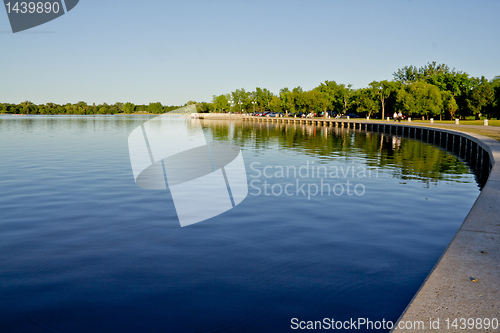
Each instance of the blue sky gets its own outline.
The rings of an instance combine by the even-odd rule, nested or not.
[[[267,88],[277,94],[280,88],[301,86],[308,91],[327,79],[352,85],[356,88],[364,87],[374,80],[392,79],[392,73],[406,65],[422,66],[431,61],[443,63],[474,76],[485,75],[489,80],[500,73],[500,1],[395,1],[245,0],[184,0],[180,1],[140,0],[81,0],[74,9],[56,20],[23,32],[12,34],[5,9],[0,11],[0,102],[18,103],[28,99],[37,104],[49,102],[64,103],[81,101],[100,103],[130,102],[141,104],[158,101],[165,105],[181,105],[190,100],[211,101],[212,95],[227,93],[241,87],[251,91],[258,87]]]

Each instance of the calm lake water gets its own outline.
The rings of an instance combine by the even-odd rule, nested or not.
[[[222,121],[205,121],[204,132],[214,140],[234,142],[241,147],[247,170],[249,194],[241,204],[221,215],[181,229],[169,191],[145,190],[135,185],[128,154],[127,137],[132,130],[153,117],[143,116],[35,116],[17,117],[6,115],[0,118],[0,332],[291,332],[292,318],[307,321],[367,318],[372,321],[396,321],[459,228],[479,193],[479,188],[467,167],[455,157],[434,146],[404,138],[350,130],[297,125],[262,124]],[[193,209],[204,209],[204,197],[193,197]]]

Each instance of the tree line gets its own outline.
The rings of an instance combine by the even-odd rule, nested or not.
[[[334,81],[325,81],[318,86],[306,92],[300,86],[292,89],[286,88],[281,89],[278,95],[273,95],[269,90],[257,87],[255,91],[249,93],[243,89],[238,89],[228,94],[214,95],[211,104],[208,108],[210,112],[247,112],[268,110],[273,112],[304,113],[313,113],[320,115],[327,111],[344,114],[349,113],[355,113],[364,116],[373,116],[384,117],[400,111],[408,116],[417,117],[435,117],[450,119],[483,116],[489,118],[500,118],[500,76],[496,76],[490,82],[484,77],[479,78],[460,71],[452,70],[446,65],[433,62],[422,67],[406,66],[393,73],[393,80],[372,81],[366,88],[353,89],[351,84],[341,84]]]
[[[159,102],[153,103],[149,103],[149,105],[136,105],[130,102],[124,103],[117,103],[109,105],[105,103],[97,105],[95,103],[90,105],[85,102],[81,101],[75,104],[69,103],[62,105],[51,103],[37,105],[29,101],[26,101],[19,104],[0,103],[0,113],[25,114],[47,114],[45,115],[58,114],[91,115],[96,114],[117,114],[119,113],[130,114],[138,112],[144,112],[158,114],[175,110],[181,106],[164,106]]]
[[[406,66],[393,73],[393,80],[372,81],[366,88],[353,89],[352,84],[344,84],[333,81],[325,81],[307,92],[300,86],[290,89],[286,87],[281,89],[277,95],[267,89],[258,87],[253,91],[247,91],[243,88],[227,94],[214,95],[211,102],[201,102],[189,101],[185,105],[196,104],[198,112],[241,112],[246,113],[264,111],[280,112],[290,114],[305,113],[324,114],[325,112],[343,114],[354,113],[364,116],[382,118],[400,111],[408,116],[416,117],[448,119],[474,117],[500,118],[500,76],[495,76],[491,81],[483,77],[474,77],[464,72],[452,70],[446,65],[433,62],[421,67]],[[125,103],[90,105],[84,102],[61,105],[50,103],[39,105],[26,101],[19,104],[0,103],[0,113],[41,114],[108,114],[144,112],[158,114],[171,111],[182,106],[164,106],[159,102],[139,106],[129,102]]]

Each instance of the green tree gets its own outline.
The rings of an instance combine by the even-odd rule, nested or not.
[[[433,84],[444,90],[444,79],[445,75],[453,73],[446,64],[438,64],[434,61],[435,62],[430,62],[426,65],[419,68],[412,66],[406,66],[401,69],[399,69],[393,74],[395,81],[398,81],[404,84],[412,83],[422,79],[428,83]]]
[[[306,112],[308,113],[310,112],[316,114],[314,115],[318,115],[323,112],[326,113],[329,102],[325,94],[313,89],[313,90],[304,93],[304,99],[306,107]]]
[[[339,92],[341,97],[343,109],[343,113],[346,114],[348,109],[352,102],[351,98],[354,92],[352,88],[352,84],[348,84],[347,86],[343,84],[341,84],[339,88]]]
[[[169,112],[180,108],[182,106],[164,106],[163,108],[163,112]]]
[[[398,84],[394,82],[386,81],[388,80],[384,80],[379,82],[375,81],[371,82],[369,85],[372,89],[373,93],[379,98],[381,107],[381,118],[384,119],[386,112],[385,113],[386,105],[386,101],[392,93],[396,92],[398,88]]]
[[[299,86],[292,89],[293,98],[294,102],[294,109],[298,112],[303,112],[303,113],[307,112],[307,99],[305,93],[302,88],[302,87]]]
[[[147,111],[151,112],[149,113],[158,114],[163,113],[163,107],[161,103],[159,102],[155,102],[157,103],[149,103],[148,109]]]
[[[21,106],[16,104],[8,104],[7,106],[8,112],[13,114],[17,114],[21,113],[20,108],[21,110]]]
[[[394,74],[393,72],[394,80],[395,80],[405,84],[416,82],[419,77],[419,72],[416,66],[406,66],[401,69],[398,69]]]
[[[80,114],[84,115],[88,113],[89,109],[89,107],[86,102],[82,101],[80,101],[72,106],[75,114]]]
[[[472,89],[467,100],[468,107],[472,112],[478,119],[482,113],[486,113],[488,118],[492,117],[490,113],[493,109],[492,107],[494,100],[495,96],[495,92],[493,87],[484,76],[479,80],[479,84]]]
[[[427,117],[430,116],[435,116],[441,113],[443,105],[441,94],[438,88],[436,86],[420,80],[404,86],[398,92],[397,99],[400,107],[406,114],[415,115],[419,115]]]
[[[37,110],[36,109],[36,106],[30,101],[25,101],[20,104],[20,110],[22,114],[26,114],[37,113],[33,111]]]
[[[361,113],[365,113],[370,118],[373,113],[378,111],[378,96],[380,92],[373,88],[363,88],[356,91],[355,99],[355,103],[357,108],[357,112]]]
[[[404,67],[393,74],[396,81],[405,84],[412,83],[421,80],[436,86],[440,89],[441,92],[447,91],[451,92],[458,107],[457,111],[460,116],[466,116],[478,112],[470,105],[474,103],[471,99],[471,91],[475,86],[479,84],[479,79],[470,77],[467,73],[456,71],[455,69],[451,70],[446,64],[438,64],[435,62],[431,62],[426,65],[419,68],[412,66],[408,66]]]
[[[280,97],[281,107],[285,112],[286,113],[294,114],[296,113],[295,104],[294,94],[287,88],[282,88],[280,91]]]
[[[123,112],[124,103],[120,102],[116,102],[114,105],[115,109],[116,107],[117,113]]]
[[[58,105],[54,103],[46,103],[44,109],[46,114],[57,114],[57,109]]]
[[[450,119],[455,119],[455,114],[458,109],[458,106],[452,92],[446,90],[442,92],[441,93],[443,102],[443,106],[444,112],[448,112],[450,115]],[[442,120],[442,112],[440,115],[440,120]]]
[[[235,108],[233,111],[239,112],[241,110],[244,112],[248,109],[251,104],[251,94],[250,92],[246,92],[244,88],[240,88],[242,89],[236,89],[236,91],[232,92],[231,95]]]
[[[206,102],[196,103],[197,112],[200,113],[209,113],[212,108],[212,104]]]
[[[500,117],[500,76],[495,76],[493,80],[492,79],[491,84],[494,90],[494,96],[493,109],[492,113],[498,120]]]
[[[273,112],[282,112],[281,105],[281,101],[279,97],[275,96],[274,95],[271,99],[271,100],[269,103],[269,110]]]
[[[101,104],[103,105],[98,105],[97,107],[99,115],[100,114],[105,114],[109,113],[109,105],[106,103]]]
[[[212,103],[214,111],[215,112],[224,112],[224,109],[227,113],[230,109],[229,100],[227,95],[222,95],[216,96],[218,95],[213,95]]]
[[[135,110],[135,105],[132,103],[130,102],[126,102],[128,103],[123,104],[121,108],[122,111],[127,114],[133,113]]]
[[[267,109],[271,109],[271,102],[275,96],[268,90],[269,89],[257,87],[255,91],[251,93],[251,99],[256,102],[256,111],[266,110]]]
[[[115,103],[114,105],[110,105],[108,109],[108,113],[111,114],[115,114],[119,112],[119,108],[118,108]]]
[[[329,81],[327,80],[314,89],[322,93],[323,93],[328,102],[327,109],[336,110],[338,111],[339,108],[342,104],[342,98],[341,93],[342,87],[334,81]]]

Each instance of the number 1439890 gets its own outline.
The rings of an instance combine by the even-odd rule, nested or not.
[[[52,13],[58,13],[60,9],[60,6],[58,2],[17,2],[13,3],[9,2],[6,5],[7,13],[10,14],[10,13],[23,14],[29,13],[31,14],[36,13],[40,14],[45,13],[47,14]]]

